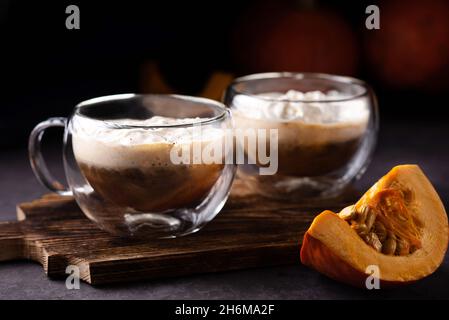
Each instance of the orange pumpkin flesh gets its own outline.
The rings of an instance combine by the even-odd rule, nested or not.
[[[377,251],[366,243],[351,227],[347,222],[331,211],[325,211],[316,217],[304,237],[301,253],[301,262],[336,280],[360,287],[365,286],[365,280],[370,274],[365,272],[370,265],[379,266],[381,287],[385,287],[409,283],[423,278],[434,272],[442,262],[448,245],[448,219],[443,205],[438,195],[429,181],[419,167],[415,165],[402,165],[394,168],[367,191],[355,205],[356,209],[366,204],[372,207],[383,207],[385,213],[378,217],[392,230],[403,238],[408,240],[414,248],[413,252],[402,256],[385,254]],[[405,215],[406,219],[398,215]]]

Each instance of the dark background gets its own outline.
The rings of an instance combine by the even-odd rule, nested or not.
[[[221,0],[199,1],[88,1],[72,0],[40,1],[0,0],[0,220],[15,220],[15,205],[38,198],[47,191],[37,182],[28,163],[26,147],[28,134],[37,123],[51,116],[68,116],[75,105],[82,100],[102,95],[129,92],[172,92],[196,95],[201,93],[211,75],[219,71],[236,76],[255,72],[274,71],[295,71],[324,72],[352,75],[368,81],[374,88],[379,98],[381,125],[378,146],[368,171],[357,183],[357,190],[365,190],[394,166],[401,163],[418,163],[433,183],[447,208],[449,204],[449,151],[447,147],[449,135],[447,94],[449,90],[449,0],[331,1],[327,0],[241,1]],[[436,273],[415,284],[397,289],[368,292],[341,285],[302,265],[230,272],[141,282],[102,288],[97,288],[82,284],[82,290],[66,290],[63,281],[49,281],[39,265],[26,262],[8,262],[1,265],[0,298],[15,299],[168,299],[172,298],[199,299],[379,299],[428,298],[447,299],[449,295],[449,255]],[[380,7],[381,30],[365,29],[365,6],[375,3]],[[71,4],[79,5],[81,13],[81,30],[67,30],[65,8]],[[63,175],[60,149],[54,149],[45,156],[49,166],[59,179]],[[47,134],[61,144],[61,131]],[[147,79],[154,77],[166,85],[161,87]]]
[[[50,116],[67,116],[77,102],[96,96],[127,92],[157,92],[158,88],[145,83],[148,69],[144,67],[150,63],[157,66],[160,76],[172,92],[195,95],[199,94],[213,72],[222,71],[234,76],[263,71],[305,71],[347,74],[361,78],[372,84],[379,98],[382,123],[407,122],[413,131],[425,124],[446,122],[449,63],[449,13],[447,1],[325,1],[233,1],[229,0],[191,1],[42,1],[0,0],[0,74],[2,89],[0,124],[0,147],[24,147],[29,133],[34,125]],[[374,3],[380,7],[381,30],[369,30],[365,28],[366,6]],[[79,5],[81,15],[81,30],[67,30],[65,7],[71,4]]]

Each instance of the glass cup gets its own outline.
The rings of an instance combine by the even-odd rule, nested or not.
[[[213,100],[175,95],[144,95],[126,94],[96,98],[78,104],[70,118],[51,118],[37,125],[31,133],[29,143],[29,157],[34,172],[39,181],[50,190],[63,195],[72,195],[86,216],[103,229],[115,235],[149,238],[177,237],[195,232],[216,216],[227,200],[236,169],[236,165],[224,161],[226,154],[232,151],[232,146],[222,143],[224,135],[231,127],[230,113],[224,105]],[[51,176],[40,153],[40,142],[45,129],[56,126],[65,128],[63,154],[65,173],[69,188],[65,188]],[[202,161],[200,152],[209,145],[219,146],[221,153],[211,161]]]
[[[228,88],[224,97],[225,104],[232,109],[235,130],[256,132],[265,131],[264,136],[272,136],[266,145],[259,143],[252,157],[248,153],[251,142],[246,134],[242,134],[246,139],[237,139],[238,148],[244,155],[244,162],[238,162],[239,166],[238,175],[251,190],[268,197],[295,201],[310,198],[322,199],[336,197],[352,182],[364,173],[370,161],[376,143],[378,128],[378,114],[376,98],[370,87],[363,81],[348,77],[314,73],[264,73],[237,78]],[[276,150],[277,171],[273,174],[261,174],[261,169],[266,162],[262,161],[263,156],[267,154],[267,150]]]

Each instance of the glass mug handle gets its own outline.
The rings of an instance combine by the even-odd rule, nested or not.
[[[34,173],[40,183],[51,191],[64,196],[68,196],[73,195],[71,191],[65,187],[52,176],[48,169],[41,152],[41,142],[45,129],[52,127],[65,127],[68,118],[60,117],[54,117],[40,123],[33,129],[30,135],[28,144],[29,160]]]

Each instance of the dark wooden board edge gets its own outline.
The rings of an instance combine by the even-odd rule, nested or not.
[[[47,251],[45,240],[31,239],[23,236],[22,229],[26,228],[27,220],[43,218],[41,215],[46,214],[48,221],[69,220],[85,219],[73,198],[50,194],[30,202],[19,204],[17,208],[17,214],[18,222],[0,223],[0,240],[6,244],[7,250],[0,254],[0,261],[16,259],[27,259],[36,261],[42,265],[47,275],[52,278],[58,278],[67,277],[66,270],[67,265],[75,265],[80,268],[81,279],[93,285],[103,285],[103,284],[169,277],[243,269],[281,265],[290,265],[299,263],[299,251],[305,230],[300,230],[286,242],[258,243],[253,248],[243,247],[231,250],[221,249],[213,250],[213,255],[208,251],[181,253],[176,257],[179,263],[171,264],[162,257],[158,263],[158,257],[131,257],[112,261],[98,259],[94,261],[73,255]],[[242,197],[236,195],[228,202],[226,210],[245,212],[250,207],[261,202],[260,197],[249,195]],[[298,210],[298,204],[282,202],[269,201],[265,199],[266,203],[261,209],[260,215],[264,215],[264,211],[286,212]],[[325,204],[313,203],[303,210],[315,210]],[[347,201],[333,202],[335,208],[340,208],[350,202]],[[225,262],[230,259],[237,262],[234,268]],[[65,206],[64,216],[60,215],[61,203]],[[259,216],[256,212],[253,216]]]

